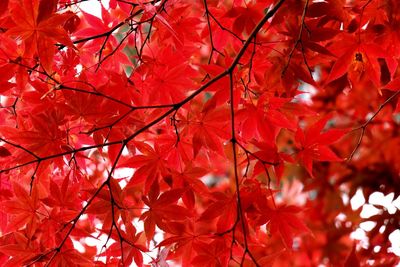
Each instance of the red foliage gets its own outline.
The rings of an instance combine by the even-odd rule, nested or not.
[[[1,0],[0,8],[0,266],[368,266],[394,266],[400,263],[399,254],[390,240],[400,224],[400,100],[400,34],[400,3],[396,0],[265,0],[261,1],[109,0]],[[349,202],[358,189],[366,196],[380,195],[386,206],[371,197],[368,201],[380,211],[374,216],[360,216],[361,209],[353,210]],[[83,2],[92,2],[101,5],[101,16],[97,17],[80,9]],[[364,238],[354,238],[354,232],[366,234]]]

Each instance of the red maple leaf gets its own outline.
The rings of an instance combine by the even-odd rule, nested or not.
[[[202,108],[197,105],[193,105],[192,112],[187,114],[186,118],[183,118],[181,124],[186,125],[182,132],[183,135],[193,136],[192,140],[194,156],[196,156],[203,147],[216,152],[223,154],[223,141],[229,138],[227,118],[229,118],[229,111],[224,107],[216,107],[216,103],[211,98]]]
[[[177,204],[178,201],[181,197],[184,191],[183,189],[172,189],[163,193],[159,195],[159,189],[158,184],[159,183],[155,182],[149,192],[149,196],[143,196],[143,201],[145,205],[149,207],[149,210],[145,211],[139,218],[144,221],[145,234],[148,240],[152,240],[155,232],[155,225],[162,229],[166,229],[169,221],[176,221],[183,220],[189,217],[192,214],[185,208]]]
[[[295,215],[301,211],[300,207],[292,206],[282,206],[275,208],[270,208],[266,205],[260,208],[262,213],[258,220],[258,224],[262,224],[266,223],[271,234],[273,235],[279,233],[284,243],[287,248],[292,249],[293,245],[293,238],[295,237],[295,233],[309,233],[310,231],[303,221]]]
[[[8,36],[19,38],[25,43],[25,47],[30,47],[25,52],[25,56],[29,57],[34,54],[38,53],[42,66],[46,71],[51,72],[53,61],[53,57],[55,53],[55,42],[73,47],[73,44],[63,26],[64,22],[70,18],[73,14],[69,13],[59,14],[54,13],[58,1],[54,0],[49,1],[45,0],[38,1],[24,0],[22,2],[22,6],[17,6],[11,10],[11,15],[15,25],[6,32]]]
[[[5,212],[10,214],[9,219],[9,223],[7,227],[7,232],[17,230],[23,227],[27,224],[29,224],[31,228],[31,231],[35,231],[39,220],[39,213],[40,203],[38,193],[35,185],[32,189],[31,195],[20,185],[14,182],[13,187],[15,195],[12,199],[1,202],[1,207]]]
[[[341,161],[342,159],[337,156],[329,147],[329,145],[339,140],[348,130],[332,129],[322,133],[322,131],[330,117],[328,116],[321,119],[317,122],[305,130],[298,128],[296,132],[295,138],[299,151],[297,157],[306,169],[313,178],[312,169],[313,171],[313,161]]]

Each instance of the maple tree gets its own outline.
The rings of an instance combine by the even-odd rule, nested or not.
[[[80,5],[86,0],[1,0],[0,6],[0,261],[2,266],[328,266],[395,266],[400,260],[392,250],[391,236],[400,225],[400,100],[400,34],[400,3],[395,0],[258,0],[251,1],[119,0],[100,1],[101,17],[85,12]],[[366,197],[379,193],[390,207],[369,200],[378,212],[370,217],[360,216],[361,208],[353,209],[349,201],[360,189]],[[366,237],[356,240],[352,233],[360,229]],[[360,228],[363,223],[373,224],[368,231]]]

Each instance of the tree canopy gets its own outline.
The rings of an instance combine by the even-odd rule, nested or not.
[[[394,266],[400,263],[400,101],[400,2],[395,0],[104,0],[0,0],[0,262],[2,266],[268,266]],[[100,5],[102,15],[96,16],[80,7],[89,1]]]

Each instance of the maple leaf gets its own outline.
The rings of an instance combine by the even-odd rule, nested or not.
[[[13,199],[4,201],[0,203],[1,206],[4,211],[10,215],[9,223],[7,226],[7,232],[14,231],[19,229],[27,224],[29,224],[31,228],[31,231],[35,231],[35,227],[36,228],[39,221],[39,215],[38,211],[40,207],[39,196],[36,187],[34,186],[30,195],[20,184],[14,183],[13,186],[13,191],[15,195]]]
[[[204,197],[209,196],[209,190],[207,186],[202,182],[200,178],[204,176],[207,173],[205,169],[199,167],[195,167],[188,165],[185,170],[181,172],[171,171],[170,175],[164,177],[164,181],[168,183],[172,188],[183,188],[184,192],[182,196],[182,200],[186,207],[190,208],[194,208],[195,202],[195,193]]]
[[[84,37],[96,35],[101,34],[108,31],[117,24],[117,20],[111,16],[110,15],[101,3],[101,17],[98,17],[94,15],[84,11],[81,11],[81,12],[83,16],[84,22],[86,22],[89,27],[84,27],[76,32],[75,35],[79,37]],[[96,41],[95,39],[94,42],[102,43],[100,42],[103,40]]]
[[[194,266],[226,266],[229,260],[229,249],[224,239],[217,239],[209,243],[202,243],[200,242],[195,244],[194,247],[197,252],[197,256],[192,260],[191,264]]]
[[[167,247],[172,245],[174,249],[170,251],[169,256],[172,259],[177,258],[182,262],[182,266],[191,266],[192,257],[196,254],[195,245],[200,242],[206,242],[210,240],[207,238],[210,228],[210,224],[206,222],[194,223],[193,219],[184,221],[179,221],[168,223],[166,231],[168,233],[168,237],[158,244],[158,247]]]
[[[19,232],[9,234],[1,236],[0,247],[0,252],[9,257],[9,258],[2,261],[3,266],[8,267],[19,265],[20,266],[24,265],[30,262],[35,259],[40,252],[40,248],[38,242],[31,241],[29,237],[23,233]]]
[[[241,35],[244,31],[244,33],[249,34],[261,17],[260,11],[257,7],[257,5],[251,5],[253,6],[239,7],[234,7],[227,12],[224,16],[229,17],[235,18],[233,22],[232,28],[235,33],[239,35]]]
[[[153,239],[156,224],[160,229],[164,229],[168,226],[164,226],[171,220],[176,221],[183,220],[190,217],[191,213],[187,209],[182,206],[176,204],[179,199],[181,198],[183,191],[182,189],[172,189],[163,193],[159,195],[158,182],[154,182],[151,189],[149,193],[149,197],[143,196],[142,200],[149,209],[149,210],[144,212],[139,218],[144,221],[146,237],[149,240]]]
[[[18,62],[22,61],[22,57],[25,52],[25,48],[24,43],[17,45],[17,41],[5,35],[0,35],[0,59],[1,57],[0,70],[1,75],[0,80],[1,88],[0,90],[2,94],[9,93],[15,86],[20,90],[25,87],[25,83],[27,82],[27,74],[23,67],[22,67],[12,63],[13,61]],[[11,81],[15,74],[15,81],[11,83]]]
[[[339,78],[348,72],[348,77],[353,85],[357,85],[361,79],[366,79],[371,80],[379,92],[380,85],[381,69],[377,58],[388,58],[389,62],[391,58],[374,43],[365,43],[361,44],[351,39],[350,45],[346,46],[346,49],[337,60],[333,66],[326,81],[327,84]]]
[[[187,126],[183,129],[182,134],[192,136],[193,152],[195,157],[199,153],[200,149],[204,147],[217,152],[223,154],[222,140],[229,138],[228,131],[228,123],[227,119],[229,116],[228,110],[223,107],[216,108],[216,104],[212,99],[202,107],[201,112],[194,112],[198,111],[199,107],[194,106],[192,112],[187,114],[187,118],[182,118],[182,124]],[[193,114],[196,117],[192,117]]]
[[[142,153],[139,155],[135,155],[121,162],[120,167],[126,167],[137,168],[134,173],[131,182],[136,184],[145,183],[144,190],[145,193],[149,192],[151,185],[162,175],[167,172],[165,165],[165,160],[163,160],[162,155],[163,151],[161,151],[157,145],[153,148],[149,145],[145,143],[137,142],[135,144],[136,148]],[[130,184],[127,185],[130,186]]]
[[[65,132],[60,129],[58,124],[60,123],[59,119],[63,116],[62,112],[60,113],[54,109],[49,109],[45,112],[36,114],[36,116],[32,116],[24,121],[27,123],[26,128],[22,126],[18,129],[8,126],[0,126],[1,136],[7,140],[21,145],[27,149],[29,149],[31,153],[27,153],[26,151],[14,148],[12,153],[15,158],[15,160],[20,162],[32,159],[33,155],[47,155],[65,151],[68,147],[66,143],[66,137]],[[42,121],[39,117],[46,118],[46,121]],[[61,162],[58,158],[57,162]]]
[[[268,208],[268,206],[263,207],[259,207],[262,213],[259,218],[258,221],[259,224],[267,224],[269,230],[272,235],[279,233],[279,234],[287,248],[292,249],[293,247],[293,239],[296,233],[310,233],[310,231],[306,225],[295,214],[299,213],[302,210],[298,207],[294,206],[282,206],[275,208]]]
[[[78,196],[79,188],[78,184],[70,182],[69,174],[67,174],[60,185],[52,179],[50,182],[50,193],[49,197],[43,200],[44,203],[50,206],[59,206],[62,210],[65,209],[76,210],[80,207],[77,206],[77,200]]]
[[[258,141],[261,138],[272,143],[273,143],[281,128],[295,129],[295,124],[284,115],[280,109],[291,100],[288,99],[273,97],[264,94],[258,99],[256,107],[252,104],[245,104],[243,109],[239,110],[236,114],[238,121],[242,122],[239,125],[244,140],[250,140],[255,137]]]
[[[47,1],[43,0],[40,1],[22,0],[22,6],[16,6],[11,11],[11,15],[15,25],[6,32],[8,36],[20,38],[25,44],[25,46],[31,48],[25,51],[25,56],[29,57],[37,52],[38,54],[42,65],[45,70],[50,73],[53,63],[53,57],[55,53],[55,42],[73,47],[73,44],[63,26],[64,22],[71,17],[71,13],[59,14],[54,13],[57,2],[56,0]]]
[[[147,248],[141,244],[140,240],[142,235],[142,232],[137,233],[135,228],[132,223],[125,223],[126,230],[119,230],[119,233],[112,236],[117,239],[119,234],[123,237],[122,244],[117,242],[112,244],[108,249],[99,255],[105,257],[106,257],[110,260],[107,260],[106,264],[111,264],[113,258],[117,258],[120,253],[122,248],[124,255],[123,259],[120,260],[120,264],[129,265],[134,261],[137,266],[143,266],[143,257],[141,252],[148,252]]]
[[[228,230],[234,225],[236,218],[237,211],[237,207],[235,199],[235,196],[228,196],[221,194],[215,193],[211,195],[215,200],[210,204],[208,206],[198,219],[200,221],[208,221],[212,220],[217,219],[216,225],[218,232],[223,232]]]
[[[391,199],[398,194],[399,154],[398,120],[400,83],[398,66],[400,61],[399,45],[400,1],[343,0],[315,1],[302,0],[166,1],[147,1],[111,0],[97,3],[99,15],[83,7],[93,1],[47,0],[2,0],[0,4],[0,209],[0,261],[2,266],[126,266],[131,265],[178,266],[317,266],[323,263],[330,266],[357,266],[368,261],[392,267],[399,261],[389,250],[391,234],[398,224],[397,213],[383,211],[369,219],[378,224],[370,231],[365,231],[370,243],[366,249],[350,239],[351,230],[365,220],[343,200],[361,192],[367,199],[372,192],[380,191]],[[338,155],[348,155],[352,150],[355,158],[340,162]],[[333,146],[348,130],[353,129],[338,145]],[[101,249],[91,246],[91,242],[101,243]],[[387,228],[381,234],[378,230],[382,224]],[[314,168],[314,162],[326,161]],[[294,164],[294,157],[302,166]]]
[[[309,174],[313,177],[313,161],[341,161],[342,159],[337,156],[329,147],[329,145],[339,140],[348,130],[336,129],[332,129],[325,132],[321,132],[330,118],[330,116],[326,116],[315,123],[304,131],[299,127],[296,132],[295,138],[299,151],[297,157],[302,163],[306,169]]]
[[[124,200],[124,192],[121,188],[118,181],[114,178],[110,178],[109,185],[108,187],[103,188],[103,190],[99,191],[96,189],[92,189],[86,190],[92,194],[98,194],[98,197],[94,203],[88,207],[87,212],[89,214],[96,214],[100,217],[104,218],[102,226],[101,231],[107,233],[115,226],[115,222],[119,216],[126,218],[127,214],[125,208],[127,205]]]
[[[91,261],[85,257],[80,253],[74,249],[68,249],[62,251],[55,256],[53,261],[54,265],[59,266],[72,266],[76,265],[81,266],[88,266],[86,267],[92,266],[92,261]]]
[[[170,133],[169,128],[165,131],[168,133],[158,135],[155,139],[154,142],[158,144],[160,148],[163,152],[162,155],[168,163],[171,169],[175,170],[180,171],[187,165],[191,165],[191,160],[193,157],[193,152],[192,143],[189,137],[179,135],[179,142],[177,142],[177,137],[176,133]]]
[[[200,25],[201,21],[198,17],[193,16],[190,8],[190,4],[181,6],[175,9],[169,14],[168,18],[173,18],[173,20],[165,21],[169,24],[164,23],[162,19],[158,21],[164,24],[157,33],[157,37],[164,42],[172,42],[173,46],[177,48],[181,48],[186,42],[193,43],[200,43],[201,41],[199,36],[198,29],[202,29]]]
[[[146,104],[151,103],[169,104],[178,102],[185,98],[185,96],[194,86],[192,78],[196,73],[182,54],[176,51],[170,46],[165,47],[153,47],[151,55],[144,55],[143,59],[147,64],[132,74],[132,79],[135,83],[141,94],[141,101]]]
[[[284,162],[289,162],[293,163],[294,160],[288,155],[284,153],[277,151],[277,147],[274,143],[272,144],[264,142],[253,142],[260,150],[253,153],[252,159],[257,161],[254,167],[253,175],[256,175],[260,173],[264,173],[268,167],[272,165],[272,167],[276,175],[277,179],[277,184],[279,184],[281,179],[283,175],[284,167]]]

